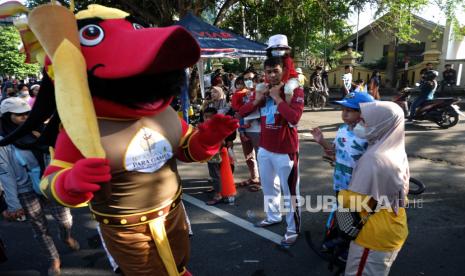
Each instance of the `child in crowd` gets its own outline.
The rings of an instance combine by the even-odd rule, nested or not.
[[[355,84],[354,92],[368,92],[368,90],[367,86],[364,81],[365,80],[359,79],[354,82]]]
[[[339,128],[332,144],[325,140],[323,134],[319,128],[312,129],[311,132],[316,142],[323,147],[325,154],[324,158],[334,163],[333,188],[337,195],[340,190],[346,190],[350,182],[352,176],[352,172],[357,161],[363,154],[366,150],[368,146],[367,140],[357,137],[354,133],[354,127],[360,120],[360,103],[373,102],[374,98],[367,93],[361,92],[351,92],[345,96],[342,100],[334,102],[342,106],[342,120],[345,122]],[[336,245],[345,247],[341,256],[345,260],[347,256],[349,242],[336,237],[331,236],[323,245],[324,250],[333,249]],[[327,228],[331,228],[333,217],[333,211],[328,220]]]
[[[250,175],[249,179],[238,183],[238,187],[248,187],[249,191],[256,192],[261,190],[256,155],[258,148],[260,132],[260,113],[257,111],[243,118],[239,114],[239,109],[250,100],[255,92],[256,78],[256,72],[250,71],[245,71],[243,75],[237,78],[236,83],[236,91],[233,96],[232,101],[232,109],[237,112],[235,117],[240,118],[240,126],[239,130],[240,138],[245,159]]]
[[[241,76],[237,77],[235,83],[234,82],[235,90],[235,91],[232,96],[231,103],[231,107],[236,113],[243,104],[244,100],[247,96],[248,91],[245,85],[244,81],[244,77],[241,75]],[[240,123],[239,121],[240,126],[238,130],[242,135],[244,132],[244,119],[240,117]]]
[[[322,146],[326,154],[324,158],[330,159],[335,161],[333,184],[333,188],[337,192],[342,189],[347,189],[349,183],[351,178],[351,174],[357,160],[362,156],[368,145],[366,140],[358,137],[353,133],[353,129],[360,120],[360,109],[359,104],[365,102],[370,102],[374,101],[373,97],[367,93],[350,93],[342,100],[334,102],[342,106],[342,120],[345,122],[339,128],[332,144],[325,140],[323,134],[319,128],[312,129],[311,132],[316,142]]]
[[[220,165],[222,161],[220,154],[219,152],[213,156],[207,163],[210,177],[212,178],[212,181],[214,193],[212,200],[206,202],[207,205],[215,205],[222,202],[234,203],[234,198],[228,197],[230,198],[223,198],[221,194],[221,186],[220,169]],[[207,107],[204,111],[204,123],[208,120],[214,115],[218,113],[217,109],[213,107]],[[224,140],[223,146],[228,148],[232,147],[234,141],[236,137],[236,132],[234,132]]]

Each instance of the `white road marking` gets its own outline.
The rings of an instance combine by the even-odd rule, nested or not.
[[[255,227],[252,223],[231,214],[223,210],[213,206],[206,205],[206,203],[198,199],[186,194],[183,194],[183,200],[204,210],[213,214],[238,226],[253,233],[271,241],[277,244],[281,243],[282,236],[279,235],[273,232],[263,228]]]

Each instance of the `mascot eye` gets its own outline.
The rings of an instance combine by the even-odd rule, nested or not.
[[[100,26],[92,24],[91,25],[87,25],[82,28],[79,30],[80,40],[81,44],[85,46],[94,46],[98,44],[102,41],[104,37],[104,32],[103,30]]]
[[[137,23],[133,23],[132,26],[133,24],[134,29],[138,30],[136,29],[141,29],[145,28],[141,25]]]

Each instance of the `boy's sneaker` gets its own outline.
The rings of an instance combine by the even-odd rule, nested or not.
[[[348,249],[346,249],[341,252],[340,253],[337,258],[340,261],[346,263],[347,261],[348,253]]]
[[[333,241],[334,240],[329,240],[325,242],[324,242],[321,247],[321,252],[325,253],[330,251],[334,249],[336,245]]]

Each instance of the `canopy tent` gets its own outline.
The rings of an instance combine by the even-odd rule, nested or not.
[[[201,50],[201,57],[206,58],[234,58],[257,57],[265,57],[266,53],[265,49],[267,45],[253,41],[230,31],[223,30],[205,22],[191,13],[188,13],[185,17],[180,20],[176,24],[184,27],[190,32],[199,43]]]
[[[263,58],[266,56],[266,45],[258,42],[253,41],[235,33],[221,29],[205,22],[191,13],[189,13],[175,24],[183,27],[189,31],[199,44],[201,49],[201,58],[197,64],[199,74],[202,99],[205,97],[204,70],[204,59],[209,58],[246,58],[250,57]],[[188,121],[187,110],[189,105],[188,101],[187,88],[185,86],[181,99],[184,120]]]

